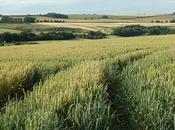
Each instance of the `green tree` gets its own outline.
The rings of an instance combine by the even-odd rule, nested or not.
[[[22,18],[15,18],[7,16],[3,16],[1,19],[1,23],[22,23],[22,21],[23,23]]]
[[[27,17],[24,18],[24,23],[35,23],[36,22],[36,18],[27,16]]]
[[[110,18],[106,15],[102,16],[102,19],[108,19]]]

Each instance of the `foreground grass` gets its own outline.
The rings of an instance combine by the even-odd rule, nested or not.
[[[174,66],[174,55],[175,53],[174,48],[169,50],[159,52],[149,56],[134,63],[127,66],[118,76],[118,85],[120,86],[117,97],[123,105],[128,121],[127,122],[131,129],[149,129],[147,130],[154,129],[161,129],[174,130],[174,116],[175,112],[174,99],[174,87],[175,83]]]
[[[31,93],[27,94],[23,100],[19,102],[13,102],[8,105],[5,112],[2,116],[1,124],[3,124],[0,129],[37,129],[85,129],[89,130],[98,129],[100,130],[105,129],[114,129],[117,127],[114,121],[117,118],[111,110],[110,106],[110,102],[108,99],[109,96],[107,92],[107,87],[110,83],[114,81],[111,76],[113,73],[110,68],[111,64],[115,64],[117,69],[119,69],[121,64],[126,64],[132,60],[137,59],[150,53],[150,51],[142,51],[138,52],[134,52],[126,55],[124,53],[121,59],[123,60],[122,62],[118,56],[113,60],[109,59],[102,62],[98,61],[92,61],[83,63],[65,71],[64,71],[49,79],[42,85],[40,85]],[[14,120],[18,120],[17,122]]]
[[[19,30],[7,29],[0,29],[0,34],[3,33],[7,32],[14,33],[20,33],[20,31]]]
[[[88,129],[86,130],[95,129],[109,129],[111,124],[110,124],[113,117],[110,112],[110,107],[105,103],[107,98],[106,87],[101,84],[100,80],[102,76],[102,67],[99,62],[91,62],[76,66],[70,70],[64,71],[54,77],[47,80],[43,85],[39,85],[34,91],[34,92],[26,96],[23,101],[21,101],[18,103],[11,103],[6,110],[6,113],[2,117],[0,121],[1,125],[0,128],[3,129],[50,129]]]

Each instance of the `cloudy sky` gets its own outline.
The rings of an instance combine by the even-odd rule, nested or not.
[[[155,13],[167,13],[174,12],[175,10],[175,0],[0,0],[0,14],[35,14],[51,12],[64,13],[88,13],[107,14],[134,14]]]

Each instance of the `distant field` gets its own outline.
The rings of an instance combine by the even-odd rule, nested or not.
[[[37,15],[36,20],[63,20],[65,19],[54,18],[42,16],[38,16]]]
[[[17,33],[22,31],[29,30],[36,33],[45,32],[50,31],[48,30],[52,30],[55,28],[61,28],[59,27],[69,28],[70,30],[75,29],[78,31],[76,32],[96,31],[101,31],[106,33],[110,33],[112,30],[112,28],[120,27],[121,26],[132,25],[136,25],[151,26],[167,26],[173,28],[175,28],[175,24],[171,23],[142,23],[134,22],[130,23],[126,22],[121,22],[121,21],[116,23],[108,22],[110,23],[100,22],[90,22],[86,21],[82,22],[72,21],[73,22],[59,23],[44,23],[26,24],[0,24],[0,32],[13,32],[13,33],[17,32]]]
[[[167,21],[165,20],[169,21],[170,20],[175,19],[175,15],[156,15],[154,16],[149,16],[144,18],[136,19],[139,21],[145,22],[158,21]]]
[[[104,15],[90,14],[68,14],[70,20],[71,19],[76,19],[81,20],[88,19],[92,20],[93,19],[104,19],[103,16],[107,16],[109,19],[120,20],[127,20],[139,18],[143,18],[146,16],[136,16],[136,15],[134,16],[130,15],[132,16],[128,15]],[[45,20],[43,19],[50,20],[58,20],[57,18],[53,18],[42,16],[34,16],[39,20]],[[13,17],[20,18],[24,18],[24,16],[11,16]]]
[[[18,30],[22,30],[35,29],[33,28],[38,29],[42,29],[48,28],[50,27],[41,25],[29,24],[12,24],[0,23],[0,29],[7,29]]]
[[[173,27],[171,28],[175,27],[175,24],[171,23],[38,23],[38,25],[44,25],[54,27],[61,27],[74,28],[78,28],[86,30],[97,31],[107,32],[111,32],[112,28],[123,26],[132,25],[136,25],[140,24],[138,25],[149,26],[164,26]]]
[[[57,28],[53,26],[53,27],[49,25],[39,24],[2,24],[1,22],[0,27],[0,33],[6,32],[17,33],[18,33],[22,31],[31,31],[35,33],[46,32],[53,31],[51,30],[57,29]],[[86,31],[86,30],[79,28],[73,28],[73,26],[68,28],[65,27],[67,26],[63,26],[65,31],[73,31],[77,33],[80,33]]]
[[[167,21],[174,19],[175,17],[175,15],[171,14],[154,15],[106,15],[100,14],[102,15],[94,14],[68,14],[69,18],[68,20],[64,19],[65,20],[67,21],[71,20],[69,21],[76,20],[91,20],[89,21],[94,20],[120,20],[131,21],[129,20],[133,21],[132,20],[140,22],[140,21],[145,22],[149,22],[158,20],[162,21],[169,20]],[[37,18],[37,20],[60,20],[57,18],[53,18],[42,16],[33,16]],[[24,16],[13,16],[13,15],[10,17],[20,18],[24,18]],[[107,16],[109,18],[103,18],[103,16]],[[0,18],[1,20],[1,15]],[[63,20],[63,19],[59,19],[62,20]]]
[[[122,20],[126,20],[139,18],[139,16],[135,16],[123,15],[104,15],[90,14],[70,14],[69,17],[71,19],[102,19],[103,16],[107,16],[109,19]]]
[[[69,19],[64,19],[54,18],[42,16],[33,16],[36,17],[37,20],[63,20],[67,21],[78,20],[101,20],[99,19],[104,20],[110,19],[113,20],[128,20],[135,19],[144,18],[144,16],[131,16],[127,15],[129,16],[125,15],[101,15],[87,14],[88,15],[84,14],[72,14],[68,15],[69,17]],[[14,15],[10,16],[10,17],[19,18],[23,18],[26,16],[12,16]],[[109,18],[106,19],[101,17],[106,16]],[[1,20],[1,15],[0,18]]]
[[[0,27],[1,31],[0,32],[6,32],[4,31],[13,32],[17,32],[27,30],[29,30],[36,33],[45,32],[54,28],[64,27],[66,28],[70,28],[81,29],[81,32],[91,31],[101,31],[107,33],[111,33],[112,29],[113,28],[121,26],[131,25],[138,24],[145,26],[167,26],[173,28],[175,27],[175,24],[169,23],[151,23],[151,21],[162,20],[170,20],[174,18],[174,15],[146,16],[122,16],[108,15],[110,16],[109,19],[101,19],[100,17],[104,16],[102,15],[72,15],[74,14],[70,15],[70,19],[64,19],[65,23],[46,23],[26,24],[2,24],[1,22]],[[37,20],[64,20],[62,19],[58,19],[40,16],[36,16]],[[90,17],[95,17],[94,19],[90,19]],[[88,17],[86,20],[85,17]],[[23,17],[25,16],[20,16]]]
[[[22,31],[10,29],[0,29],[0,33],[8,32],[13,33],[20,33]]]

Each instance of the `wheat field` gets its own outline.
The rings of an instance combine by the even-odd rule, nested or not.
[[[33,45],[6,46],[0,47],[0,99],[1,103],[0,122],[0,130],[76,130],[109,130],[126,129],[137,130],[142,129],[146,130],[153,129],[174,129],[175,123],[175,98],[174,94],[175,80],[175,60],[174,56],[175,52],[175,35],[166,35],[164,36],[146,36],[127,38],[116,37],[100,40],[83,40],[61,41],[43,41]]]

